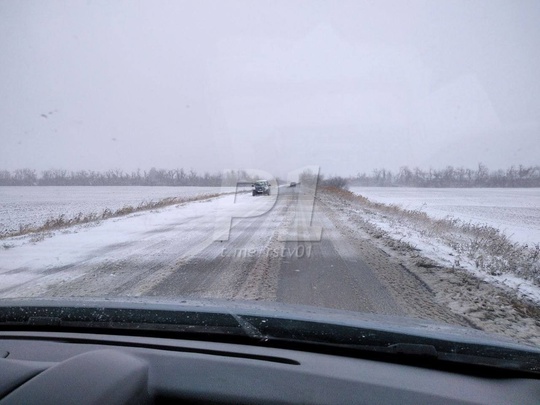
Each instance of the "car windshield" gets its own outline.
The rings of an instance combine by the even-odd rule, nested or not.
[[[109,2],[95,1],[0,1],[0,303],[8,307],[50,299],[73,307],[89,301],[184,304],[208,302],[227,313],[237,308],[267,308],[283,318],[350,324],[363,319],[374,327],[406,322],[416,325],[436,324],[461,336],[481,332],[505,341],[540,347],[540,2],[534,1],[254,1],[234,0]]]

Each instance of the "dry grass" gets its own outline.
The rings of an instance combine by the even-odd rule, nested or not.
[[[50,236],[50,231],[66,228],[76,225],[90,223],[111,218],[125,216],[136,212],[147,211],[177,204],[181,204],[191,202],[205,200],[219,196],[221,194],[215,193],[183,198],[179,197],[170,197],[155,201],[144,201],[135,207],[128,205],[113,211],[107,208],[100,213],[94,213],[84,214],[81,212],[70,218],[67,217],[63,214],[55,218],[49,218],[42,225],[21,224],[18,230],[14,231],[5,231],[0,234],[0,240],[9,237],[33,234],[30,241],[37,242],[42,240],[46,237]],[[7,249],[12,246],[5,244],[2,246]]]
[[[467,222],[451,217],[440,219],[433,219],[424,212],[416,210],[407,210],[398,206],[374,202],[364,197],[345,190],[334,188],[325,188],[321,191],[330,192],[340,198],[358,203],[365,212],[380,214],[393,223],[410,228],[424,236],[439,239],[456,251],[455,264],[459,265],[461,260],[468,259],[474,263],[477,269],[491,275],[513,274],[532,281],[540,286],[540,243],[532,246],[512,241],[503,231],[487,225]],[[401,248],[406,243],[406,238],[398,241]],[[375,237],[383,237],[374,230]],[[383,236],[387,236],[385,231]]]

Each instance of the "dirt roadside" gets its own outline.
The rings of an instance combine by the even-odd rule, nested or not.
[[[403,301],[413,316],[428,319],[436,319],[447,322],[468,325],[488,332],[510,337],[524,343],[540,345],[540,309],[533,303],[518,297],[513,291],[491,284],[479,279],[462,269],[442,266],[427,258],[408,244],[393,238],[357,213],[367,208],[358,200],[350,199],[338,194],[326,191],[318,193],[316,205],[331,218],[338,229],[346,235],[349,241],[356,244],[362,257],[372,268],[379,269],[378,275],[393,289],[398,299]],[[430,305],[431,300],[437,305]]]

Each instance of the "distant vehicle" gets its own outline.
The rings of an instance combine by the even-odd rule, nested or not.
[[[270,195],[270,183],[266,180],[258,180],[252,185],[253,189],[252,192],[252,196],[263,195]]]
[[[295,182],[291,182],[290,185],[290,187],[296,187],[297,183]]]

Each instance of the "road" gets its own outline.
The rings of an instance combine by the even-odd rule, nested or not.
[[[385,286],[378,278],[375,271],[365,264],[339,232],[323,210],[316,209],[313,215],[313,225],[322,227],[324,231],[321,239],[316,241],[280,241],[280,232],[286,234],[302,206],[298,201],[306,197],[302,188],[281,187],[275,205],[263,216],[244,218],[234,223],[229,242],[212,242],[148,291],[149,295],[173,297],[192,296],[245,299],[274,299],[281,302],[312,305],[379,313],[400,314],[404,312],[395,301]],[[240,199],[249,200],[249,204],[265,205],[267,197],[255,197],[243,195]],[[307,203],[313,202],[308,193]]]
[[[156,212],[143,212],[70,231],[58,232],[51,237],[2,252],[0,297],[66,297],[95,297],[144,296],[173,298],[208,298],[274,301],[394,315],[413,315],[452,321],[452,315],[434,301],[434,297],[417,278],[408,273],[372,243],[320,198],[315,199],[306,187],[282,187],[272,189],[272,195],[255,197],[246,193],[166,208]],[[230,216],[244,216],[232,219],[232,227],[228,227],[222,212],[228,212]]]
[[[418,250],[403,250],[399,242],[380,235],[373,224],[358,214],[364,210],[363,203],[340,197],[339,193],[318,192],[316,198],[303,186],[293,188],[281,187],[270,196],[253,197],[246,193],[190,202],[41,234],[5,239],[0,254],[0,298],[41,297],[93,297],[97,298],[142,297],[180,301],[184,299],[214,299],[271,301],[389,315],[402,315],[479,328],[537,344],[540,327],[537,307],[512,295],[489,283],[482,282],[463,271],[445,268],[426,268]]]

